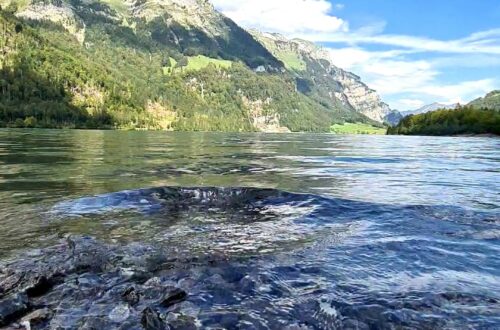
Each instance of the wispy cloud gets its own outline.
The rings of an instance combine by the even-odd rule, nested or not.
[[[212,0],[212,3],[225,14],[240,24],[249,28],[256,28],[265,31],[282,33],[287,35],[302,34],[310,35],[346,31],[349,29],[347,23],[342,19],[331,14],[332,10],[341,10],[344,5],[332,5],[329,1],[323,0],[255,0],[251,1],[243,0]]]
[[[462,39],[448,40],[441,40],[403,35],[381,34],[376,34],[366,33],[367,29],[361,31],[326,33],[303,33],[295,36],[318,42],[329,42],[344,43],[352,45],[374,44],[397,47],[410,50],[414,52],[463,53],[479,53],[500,55],[500,29],[493,29],[472,34]]]
[[[425,104],[426,103],[419,99],[402,99],[399,101],[401,106],[403,106],[402,110],[403,109],[416,109],[420,108],[425,105]]]

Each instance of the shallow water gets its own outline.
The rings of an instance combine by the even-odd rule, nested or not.
[[[23,130],[0,130],[0,259],[16,261],[16,256],[36,255],[37,249],[57,245],[65,234],[88,235],[103,243],[124,248],[123,255],[136,253],[138,244],[186,261],[184,267],[155,275],[186,289],[190,297],[177,312],[191,315],[201,327],[252,328],[389,328],[393,327],[462,328],[467,324],[476,328],[499,328],[500,322],[500,140],[493,138],[459,138],[368,136],[228,134]],[[90,304],[71,318],[54,317],[52,327],[63,319],[69,329],[96,312],[112,326],[124,322],[109,310]],[[105,304],[116,307],[110,297]]]

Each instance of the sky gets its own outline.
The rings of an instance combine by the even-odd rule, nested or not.
[[[290,38],[297,37],[315,42],[330,50],[333,64],[359,75],[368,86],[376,90],[392,109],[411,110],[436,101],[447,104],[466,103],[491,91],[500,88],[500,0],[211,0],[215,7],[242,26],[248,28],[256,28],[265,32],[278,32]]]

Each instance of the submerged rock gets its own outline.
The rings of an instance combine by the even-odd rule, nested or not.
[[[130,314],[130,311],[128,306],[123,304],[116,307],[110,312],[109,317],[113,322],[121,323],[122,322],[129,318]]]
[[[48,309],[46,308],[42,308],[44,309],[39,309],[32,312],[25,316],[21,319],[21,322],[29,322],[30,325],[41,323],[47,320],[52,316],[52,312]]]
[[[183,301],[187,299],[187,294],[184,290],[176,288],[171,291],[167,293],[161,304],[161,306],[167,308],[172,306]]]
[[[129,288],[123,292],[122,297],[122,299],[130,305],[132,306],[136,305],[139,301],[140,299],[140,295],[134,287],[131,287]]]
[[[25,274],[13,272],[8,272],[10,273],[5,274],[1,277],[0,278],[0,297],[2,297],[14,289],[19,285],[22,280]]]
[[[465,256],[447,263],[450,254],[428,240],[422,240],[430,226],[439,232],[439,242],[449,239],[454,252],[457,238],[443,234],[461,230],[472,222],[483,231],[498,224],[494,222],[483,223],[493,216],[461,213],[443,207],[381,205],[284,193],[272,190],[238,189],[188,189],[160,188],[107,195],[70,203],[70,211],[83,217],[83,221],[100,221],[110,210],[124,209],[132,214],[131,223],[143,217],[158,222],[149,240],[134,236],[135,243],[107,244],[105,234],[102,241],[87,237],[63,237],[58,245],[17,256],[16,260],[0,264],[0,326],[16,327],[20,324],[35,329],[188,329],[203,328],[222,329],[322,329],[457,328],[466,323],[473,328],[497,328],[500,306],[497,285],[496,258],[486,264],[492,272],[456,271],[457,260],[468,266],[473,265]],[[408,229],[399,221],[408,217],[422,221],[407,222],[409,227],[418,222],[415,235],[406,236]],[[423,263],[410,275],[407,268],[417,252]],[[388,233],[380,232],[372,219],[388,219]],[[467,255],[475,255],[477,249],[464,245]],[[387,271],[380,266],[391,263],[395,268]],[[436,266],[444,263],[443,268],[428,272]],[[444,220],[449,214],[453,214],[453,221]],[[166,230],[157,230],[166,224]]]
[[[29,304],[28,297],[24,294],[16,294],[12,296],[0,301],[0,326],[5,326],[16,320],[23,315],[29,310]]]
[[[153,308],[148,307],[143,311],[141,319],[141,323],[144,329],[147,330],[165,330],[170,329],[160,317],[159,313],[152,309]]]
[[[166,280],[164,276],[179,276],[178,271],[184,269],[188,263],[180,259],[175,262],[181,265],[159,270],[155,273],[148,271],[149,264],[143,262],[144,255],[161,255],[162,252],[145,245],[139,249],[135,246],[108,245],[87,237],[74,237],[74,247],[69,247],[63,240],[60,245],[45,249],[37,256],[27,255],[21,256],[15,261],[0,265],[2,272],[0,276],[1,293],[0,308],[0,326],[13,326],[30,327],[35,325],[37,329],[58,328],[75,328],[82,327],[86,329],[104,328],[109,329],[124,327],[128,328],[167,329],[169,325],[158,316],[168,308],[186,300],[188,296],[187,292],[176,287],[176,281]],[[34,307],[38,309],[28,314]]]
[[[25,289],[26,294],[30,297],[35,297],[40,296],[46,293],[53,287],[57,280],[57,276],[54,274],[52,274],[47,276],[45,275],[38,276],[31,278],[27,284],[26,291]]]

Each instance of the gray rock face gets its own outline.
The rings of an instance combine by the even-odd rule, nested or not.
[[[385,116],[384,121],[386,123],[392,126],[394,126],[398,125],[401,120],[403,119],[403,115],[398,111],[396,110],[392,110],[390,113]]]
[[[352,106],[355,110],[376,121],[383,122],[385,117],[392,111],[387,104],[383,102],[375,90],[371,89],[361,81],[361,78],[349,72],[343,70],[332,65],[332,69],[331,70],[333,79],[339,82],[343,88],[342,92],[339,96],[344,103]]]
[[[0,5],[6,6],[12,3],[18,3],[18,9],[16,16],[23,19],[38,21],[48,21],[61,26],[69,33],[75,37],[81,45],[84,42],[86,27],[84,22],[74,12],[74,8],[68,3],[61,1],[42,1],[30,0],[21,2],[10,0],[0,0]]]

